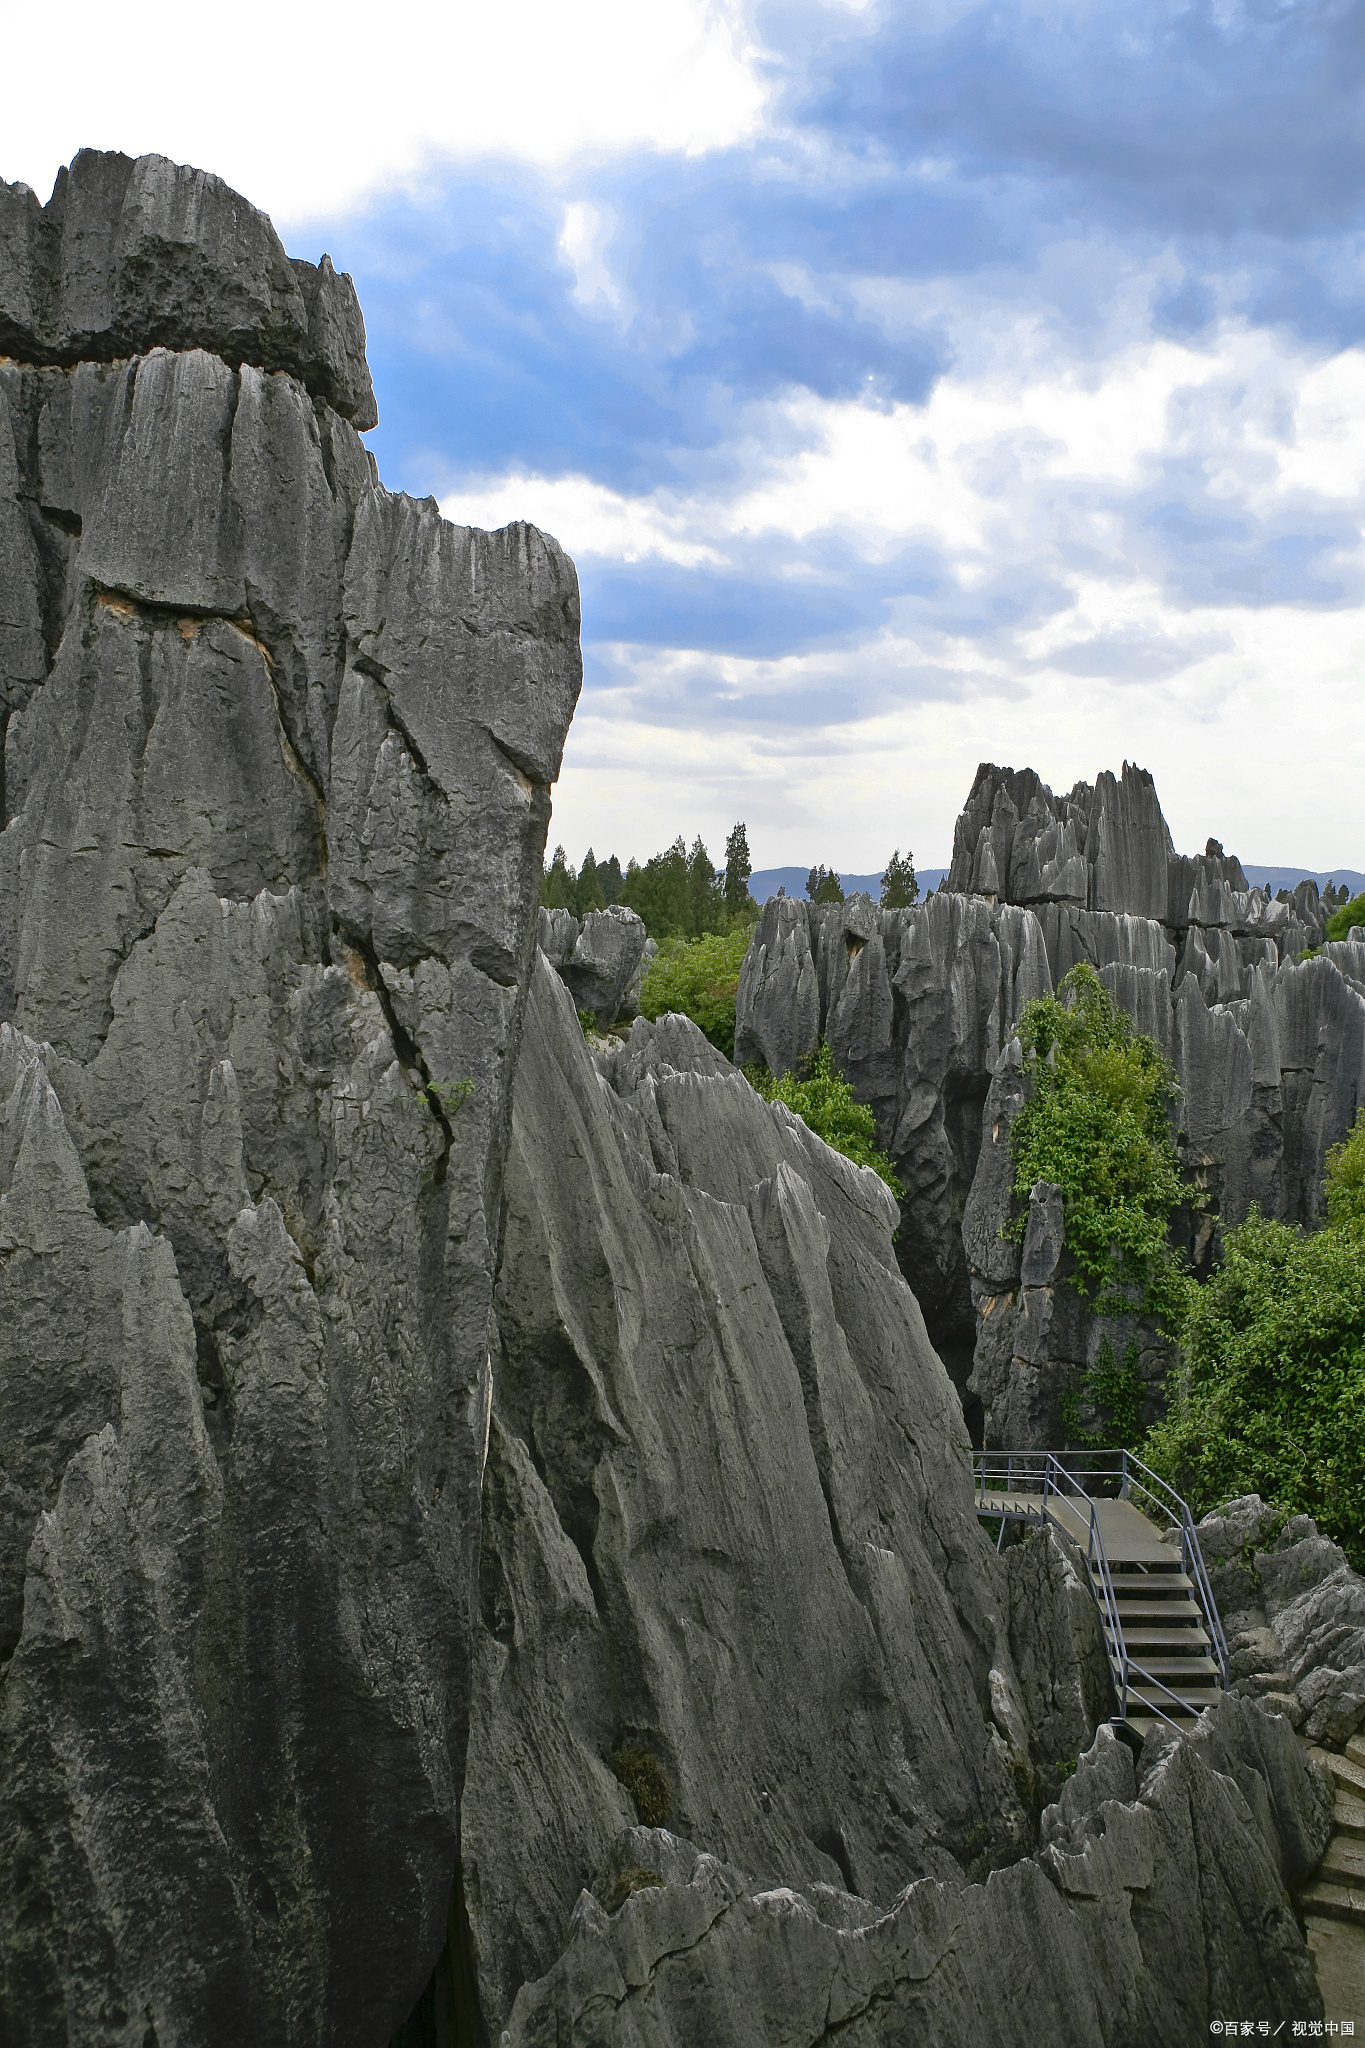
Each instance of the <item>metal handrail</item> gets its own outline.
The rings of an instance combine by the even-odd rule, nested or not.
[[[1118,1612],[1112,1574],[1095,1506],[1096,1498],[1062,1460],[1068,1455],[1086,1458],[1085,1480],[1117,1480],[1119,1498],[1128,1498],[1134,1489],[1146,1498],[1171,1529],[1180,1528],[1182,1566],[1190,1577],[1218,1664],[1222,1688],[1229,1686],[1229,1660],[1225,1637],[1189,1507],[1173,1488],[1132,1453],[1122,1449],[1109,1455],[1110,1463],[1096,1465],[1094,1453],[1013,1452],[972,1454],[978,1510],[989,1515],[992,1491],[1041,1492],[1039,1515],[1045,1519],[1050,1496],[1084,1499],[1089,1511],[1087,1558],[1101,1587],[1100,1605],[1108,1623],[1107,1658],[1119,1700],[1119,1720],[1127,1720],[1130,1672],[1180,1706],[1180,1695],[1129,1655]],[[1178,1725],[1154,1701],[1144,1700],[1143,1707],[1171,1726]],[[1051,1524],[1080,1549],[1078,1540],[1062,1521]],[[1002,1547],[1008,1513],[1002,1511],[997,1548]],[[1004,1485],[989,1486],[991,1479]]]

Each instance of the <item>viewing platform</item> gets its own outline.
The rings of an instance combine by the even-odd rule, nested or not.
[[[1130,1452],[975,1453],[976,1513],[983,1520],[1000,1522],[998,1548],[1010,1522],[1051,1524],[1079,1556],[1099,1612],[1118,1708],[1115,1720],[1145,1735],[1158,1721],[1182,1728],[1215,1699],[1228,1683],[1227,1647],[1189,1507],[1174,1491]]]

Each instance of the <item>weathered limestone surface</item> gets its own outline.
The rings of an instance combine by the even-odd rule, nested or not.
[[[982,1112],[992,1072],[1014,1032],[1025,1003],[1052,987],[1040,926],[1031,912],[942,892],[913,910],[881,912],[863,896],[829,906],[776,898],[766,906],[741,973],[737,1002],[736,1061],[763,1060],[776,1072],[786,1071],[827,1037],[839,1068],[875,1113],[879,1144],[889,1153],[906,1188],[898,1255],[923,1310],[935,1345],[959,1385],[967,1379],[974,1338],[963,1231],[964,1211],[982,1143]]]
[[[648,961],[658,949],[648,938],[643,920],[626,906],[612,905],[601,911],[590,911],[581,921],[564,908],[539,910],[537,942],[572,994],[576,1007],[591,1013],[602,1030],[613,1024],[624,1011],[634,1015]]]
[[[1254,1494],[1234,1501],[1199,1524],[1200,1543],[1211,1566],[1211,1579],[1227,1634],[1235,1689],[1252,1697],[1271,1697],[1308,1739],[1340,1747],[1365,1725],[1365,1580],[1351,1568],[1339,1546],[1320,1535],[1310,1516],[1284,1519]]]
[[[491,2024],[510,2009],[518,1984],[551,1966],[575,1900],[634,1811],[602,1752],[639,1743],[656,1758],[673,1793],[673,1824],[723,1857],[782,1881],[838,1885],[889,1902],[912,1877],[1019,1853],[1027,1827],[1015,1780],[1029,1772],[1031,1741],[1013,1670],[1007,1576],[975,1522],[961,1411],[892,1252],[895,1207],[878,1178],[833,1154],[781,1105],[767,1106],[687,1020],[637,1021],[619,1051],[592,1061],[564,986],[542,960],[532,989],[517,1078],[500,1281],[478,1655],[461,1849],[484,2008]]]
[[[442,1942],[455,1858],[474,1621],[500,1187],[549,802],[580,677],[576,577],[556,545],[524,525],[481,535],[382,489],[355,430],[375,417],[350,281],[286,259],[268,221],[218,180],[164,162],[83,152],[44,210],[24,187],[0,192],[0,638],[5,830],[0,835],[0,1291],[0,1866],[0,2034],[13,2043],[377,2043],[406,2015]]]
[[[217,177],[151,154],[133,159],[115,152],[82,150],[61,173],[45,208],[26,185],[0,185],[0,352],[28,363],[110,363],[155,349],[207,349],[234,368],[246,363],[291,373],[362,432],[376,424],[377,415],[365,352],[364,327],[353,285],[324,255],[319,265],[287,257],[269,219]]]
[[[1287,1724],[1231,1698],[1206,1715],[1193,1739],[1150,1737],[1139,1759],[1103,1728],[1043,1821],[1039,1855],[992,1872],[983,1885],[922,1878],[885,1907],[813,1886],[770,1885],[662,1830],[632,1829],[617,1842],[597,1888],[579,1895],[561,1960],[519,1994],[503,2039],[506,2048],[546,2048],[569,2041],[613,2048],[680,2048],[703,2040],[717,2048],[759,2048],[775,2041],[875,2044],[912,2039],[940,2048],[983,2039],[1009,2048],[1042,2039],[1083,2048],[1134,2048],[1207,2039],[1211,2020],[1246,2009],[1275,2023],[1321,2015],[1321,1998],[1281,1877],[1316,1860],[1326,1839],[1321,1777],[1300,1751]],[[638,1886],[620,1897],[627,1868]]]

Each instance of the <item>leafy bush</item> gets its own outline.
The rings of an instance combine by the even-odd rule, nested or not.
[[[1143,1392],[1137,1343],[1127,1345],[1122,1362],[1116,1360],[1112,1346],[1108,1341],[1101,1344],[1094,1368],[1073,1374],[1062,1395],[1062,1420],[1068,1443],[1101,1449],[1136,1448],[1141,1435],[1140,1410]],[[1085,1426],[1082,1416],[1083,1403],[1101,1412],[1100,1428],[1092,1431]]]
[[[767,1069],[755,1064],[745,1068],[746,1077],[765,1100],[781,1100],[833,1149],[860,1166],[871,1166],[899,1201],[905,1191],[886,1155],[876,1148],[873,1110],[855,1100],[851,1087],[835,1070],[829,1045],[822,1042],[803,1075],[791,1072],[776,1080]]]
[[[1326,921],[1325,936],[1330,941],[1343,940],[1347,938],[1352,927],[1358,925],[1365,927],[1365,892],[1362,892],[1331,915]]]
[[[1018,1239],[1025,1234],[1029,1191],[1039,1181],[1054,1183],[1062,1190],[1066,1245],[1073,1256],[1075,1289],[1102,1310],[1141,1309],[1178,1328],[1191,1282],[1167,1245],[1171,1214],[1190,1194],[1180,1178],[1167,1106],[1175,1090],[1174,1074],[1156,1042],[1138,1033],[1089,965],[1082,962],[1064,978],[1055,994],[1028,1003],[1019,1028],[1034,1093],[1015,1118],[1011,1135],[1015,1194],[1023,1205],[1008,1229]]]
[[[1141,1454],[1203,1513],[1232,1496],[1254,1491],[1287,1513],[1308,1513],[1345,1548],[1356,1567],[1365,1567],[1365,1220],[1365,1116],[1363,1111],[1350,1137],[1329,1155],[1327,1177],[1328,1223],[1309,1235],[1255,1213],[1226,1236],[1222,1266],[1189,1303],[1183,1364],[1172,1380],[1169,1415],[1150,1431]]]
[[[665,939],[642,984],[640,1013],[652,1020],[673,1011],[692,1017],[712,1044],[730,1058],[734,1057],[735,1005],[739,974],[754,926],[746,921],[726,932],[708,934],[694,940],[678,937]]]

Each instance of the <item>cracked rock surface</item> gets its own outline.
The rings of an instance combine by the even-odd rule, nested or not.
[[[673,1825],[723,1858],[787,1883],[822,1883],[890,1902],[913,1874],[952,1874],[982,1854],[1018,1855],[1028,1833],[1017,1781],[1029,1769],[1030,1737],[1011,1657],[1007,1574],[976,1524],[961,1411],[891,1248],[894,1205],[878,1177],[833,1153],[782,1106],[766,1104],[687,1019],[637,1020],[622,1047],[593,1061],[566,988],[541,955],[532,986],[516,1084],[497,1319],[478,1651],[462,1835],[466,1896],[488,2023],[508,2012],[519,1983],[551,1965],[578,1893],[635,1809],[605,1757],[635,1745],[653,1757],[671,1794]]]
[[[617,1841],[598,1892],[584,1889],[572,1913],[565,1952],[548,1973],[520,1991],[502,2039],[505,2048],[687,2048],[754,2048],[776,2042],[858,2046],[913,2040],[932,2048],[1045,2040],[1076,2048],[1140,2048],[1208,2039],[1211,2020],[1235,2010],[1286,2022],[1321,2014],[1321,1997],[1281,1879],[1281,1865],[1303,1849],[1296,1831],[1307,1817],[1309,1855],[1320,1855],[1328,1831],[1320,1773],[1301,1753],[1287,1724],[1233,1698],[1207,1713],[1192,1739],[1150,1737],[1138,1759],[1104,1727],[1043,1819],[1040,1851],[974,1884],[925,1876],[883,1906],[818,1885],[770,1885],[662,1831],[633,1828]],[[622,1869],[634,1872],[634,1886],[620,1898]]]
[[[5,718],[0,895],[0,1809],[0,2034],[17,2044],[379,2043],[410,2009],[443,1938],[454,1861],[469,1689],[501,1177],[549,803],[579,682],[577,579],[557,545],[525,525],[479,534],[382,489],[357,431],[375,421],[361,323],[349,279],[286,257],[268,220],[216,179],[166,162],[82,151],[44,209],[23,186],[0,191],[0,714]]]

